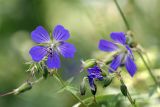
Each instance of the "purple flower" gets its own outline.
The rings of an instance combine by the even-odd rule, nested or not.
[[[88,76],[89,84],[91,88],[91,90],[95,90],[94,78],[95,79],[103,80],[103,76],[101,74],[101,70],[96,64],[94,67],[90,68],[87,69],[88,73]]]
[[[31,48],[29,52],[32,58],[35,62],[38,62],[44,59],[46,59],[46,64],[50,70],[56,68],[54,69],[60,68],[60,59],[59,54],[60,54],[65,58],[73,58],[76,51],[76,49],[73,44],[66,42],[66,40],[68,40],[70,36],[69,31],[66,29],[61,25],[57,25],[54,29],[52,33],[52,37],[50,39],[50,36],[48,32],[42,26],[38,26],[35,30],[31,32],[31,36],[33,41],[39,44],[37,45],[39,46],[35,46]]]
[[[136,64],[135,64],[133,59],[134,59],[132,51],[128,45],[126,43],[126,37],[124,33],[125,32],[112,32],[110,35],[111,39],[115,42],[111,42],[106,40],[100,40],[99,44],[99,48],[100,50],[108,52],[119,51],[119,54],[115,56],[110,65],[110,66],[113,70],[110,70],[108,71],[112,73],[113,71],[114,70],[118,70],[116,69],[120,66],[126,65],[125,66],[130,75],[133,77],[137,70]]]

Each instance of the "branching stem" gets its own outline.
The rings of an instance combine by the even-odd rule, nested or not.
[[[85,107],[87,107],[87,106],[76,94],[71,91],[67,90],[67,91],[71,93],[71,95],[75,98]],[[54,73],[55,75],[59,80],[63,87],[66,87],[66,85],[62,78],[61,77],[57,72],[56,70]]]

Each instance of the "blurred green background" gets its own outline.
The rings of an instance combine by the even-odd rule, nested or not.
[[[62,59],[62,67],[59,71],[65,81],[66,80],[74,76],[73,85],[78,88],[83,77],[88,73],[85,72],[79,73],[81,64],[80,60],[90,58],[98,58],[106,53],[99,51],[97,47],[100,39],[109,39],[109,34],[114,31],[126,31],[123,21],[113,1],[114,0],[0,0],[0,91],[1,93],[10,91],[20,85],[26,80],[28,75],[25,71],[28,67],[24,63],[31,60],[28,52],[31,47],[36,45],[32,42],[30,32],[40,25],[44,26],[50,33],[57,24],[62,24],[70,31],[71,37],[68,41],[76,45],[77,51],[74,59]],[[117,0],[125,14],[133,31],[135,36],[135,40],[144,46],[151,60],[150,66],[154,69],[154,73],[158,79],[160,76],[160,57],[159,53],[160,49],[160,7],[159,9],[160,0]],[[47,80],[41,82],[33,87],[33,89],[27,92],[17,96],[12,96],[0,97],[0,107],[70,107],[76,103],[78,101],[72,97],[67,91],[60,94],[55,93],[61,88],[56,79],[52,78],[48,78]],[[137,103],[141,103],[140,106],[149,107],[160,107],[160,94],[155,93],[152,97],[147,96],[153,82],[148,73],[140,58],[136,55],[136,62],[138,66],[138,70],[133,79],[125,72],[123,72],[123,76],[128,87],[134,98],[136,98]],[[98,91],[98,95],[114,94],[116,95],[120,93],[119,88],[119,82],[115,79],[111,85],[111,86],[103,89],[101,85]],[[91,96],[89,89],[86,96],[80,98],[84,99],[87,97]],[[123,98],[124,103],[129,104],[127,98]],[[118,101],[113,101],[107,103],[115,103]],[[160,89],[156,89],[160,93]]]

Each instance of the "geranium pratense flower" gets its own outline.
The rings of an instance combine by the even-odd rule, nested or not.
[[[96,64],[94,67],[90,68],[87,69],[88,73],[88,77],[89,83],[91,90],[94,90],[95,92],[95,88],[94,79],[96,79],[103,80],[103,76],[101,74],[101,70]]]
[[[68,40],[70,36],[69,31],[65,29],[62,25],[57,25],[54,29],[52,33],[52,37],[50,39],[50,36],[48,32],[42,26],[38,26],[35,30],[31,32],[31,36],[33,41],[39,44],[37,45],[39,46],[35,46],[31,48],[29,52],[32,58],[35,62],[38,62],[44,59],[45,58],[47,58],[46,63],[49,69],[55,69],[60,68],[60,59],[59,54],[60,54],[65,58],[73,58],[76,51],[76,49],[73,44],[71,44],[65,41]]]
[[[125,65],[126,68],[130,75],[133,77],[135,73],[137,70],[137,68],[135,64],[133,59],[134,59],[132,51],[128,45],[126,43],[126,37],[124,32],[112,32],[110,35],[110,36],[113,41],[114,42],[111,42],[107,40],[100,40],[99,45],[99,49],[103,51],[109,52],[118,51],[119,53],[119,54],[115,56],[110,65],[111,68],[114,69],[108,71],[112,73],[113,71],[114,70],[117,70],[118,67],[121,66]]]

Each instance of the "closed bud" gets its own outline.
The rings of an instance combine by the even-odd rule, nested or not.
[[[120,87],[121,91],[124,96],[127,96],[128,91],[126,85],[122,84]]]
[[[101,70],[102,71],[101,74],[103,77],[106,77],[106,73],[105,72]]]
[[[97,64],[95,59],[89,59],[85,61],[82,61],[82,68],[85,69],[90,68]]]
[[[84,76],[83,80],[80,85],[80,93],[81,95],[85,95],[86,91],[85,79],[86,79]]]
[[[132,42],[128,45],[132,48],[138,47],[137,46],[138,44],[136,42]]]
[[[14,94],[17,95],[26,91],[30,90],[32,88],[32,84],[30,82],[26,82],[21,85],[21,86],[14,90]]]
[[[94,83],[94,89],[95,90],[91,89],[91,93],[95,96],[97,91],[97,87]]]
[[[136,47],[137,45],[137,44],[134,39],[133,36],[133,32],[129,31],[128,31],[126,36],[127,38],[126,43],[132,48]]]
[[[47,67],[45,66],[43,66],[43,72],[44,70],[43,77],[46,79],[48,76],[48,72],[49,74]]]
[[[113,77],[107,76],[107,77],[103,79],[103,86],[106,87],[110,85],[112,81]]]

